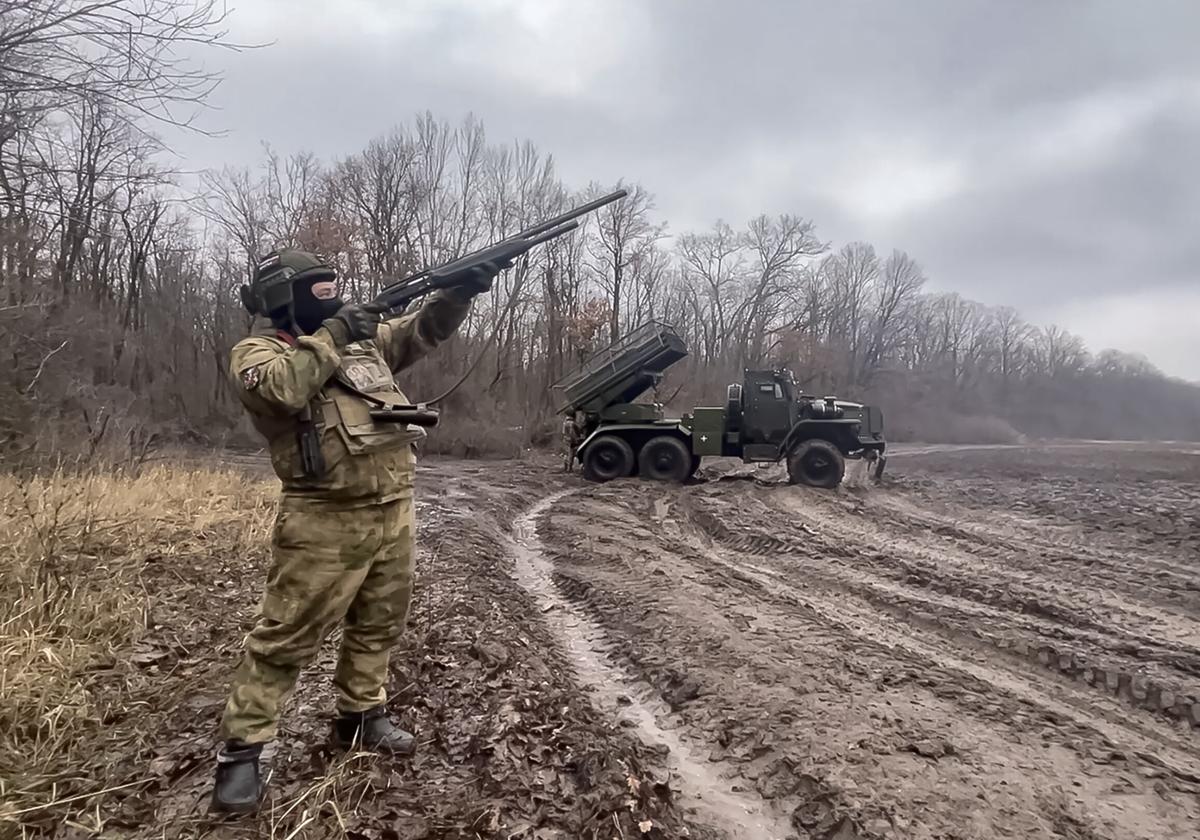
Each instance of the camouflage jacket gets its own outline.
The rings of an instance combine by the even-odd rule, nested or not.
[[[327,509],[349,509],[411,497],[415,464],[413,444],[425,435],[419,427],[373,421],[370,409],[409,403],[391,375],[414,363],[455,332],[467,314],[470,301],[449,291],[432,295],[417,312],[381,323],[376,339],[339,346],[324,326],[311,335],[295,338],[271,329],[261,330],[237,343],[231,351],[230,368],[237,392],[254,425],[269,445],[273,468],[282,485],[282,509],[300,509],[315,505]],[[325,466],[322,476],[307,476],[301,465],[299,435],[307,408],[315,425]]]
[[[577,442],[580,436],[578,427],[573,417],[567,415],[562,422],[561,433],[564,440],[573,445]]]

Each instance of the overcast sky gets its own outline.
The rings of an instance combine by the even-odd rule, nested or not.
[[[528,138],[556,157],[561,175],[571,185],[625,178],[648,186],[673,233],[707,227],[720,218],[737,225],[760,212],[804,214],[835,247],[856,239],[906,250],[924,266],[932,286],[991,304],[1014,304],[1034,323],[1056,323],[1082,335],[1094,351],[1111,346],[1144,354],[1169,374],[1200,378],[1200,2],[966,2],[810,2],[724,0],[232,0],[231,38],[274,45],[238,54],[210,55],[206,63],[227,75],[205,124],[229,130],[222,140],[175,139],[190,167],[257,162],[262,140],[285,152],[308,150],[328,157],[353,153],[372,137],[426,109],[455,123],[470,111],[481,117],[493,141]]]

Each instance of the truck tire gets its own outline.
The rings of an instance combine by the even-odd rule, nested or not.
[[[845,459],[834,444],[821,439],[810,439],[800,444],[788,457],[788,470],[790,482],[794,484],[803,484],[817,488],[830,489],[837,487],[842,481],[845,471]]]
[[[603,435],[598,437],[588,445],[582,456],[584,478],[592,481],[603,482],[630,476],[636,464],[632,447],[624,440],[614,435]]]
[[[653,438],[642,447],[638,457],[639,470],[642,477],[655,480],[681,483],[689,477],[693,470],[693,455],[686,444],[676,436],[664,435]]]

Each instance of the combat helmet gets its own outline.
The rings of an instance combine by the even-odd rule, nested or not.
[[[240,295],[242,304],[250,314],[268,316],[290,308],[293,301],[293,284],[300,279],[335,278],[336,271],[313,254],[297,249],[280,249],[267,254],[257,263],[251,283],[241,286]]]

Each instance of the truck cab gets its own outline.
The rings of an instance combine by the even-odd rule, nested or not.
[[[742,435],[743,445],[771,445],[777,449],[799,417],[792,377],[785,371],[771,371],[745,370],[742,389]]]

